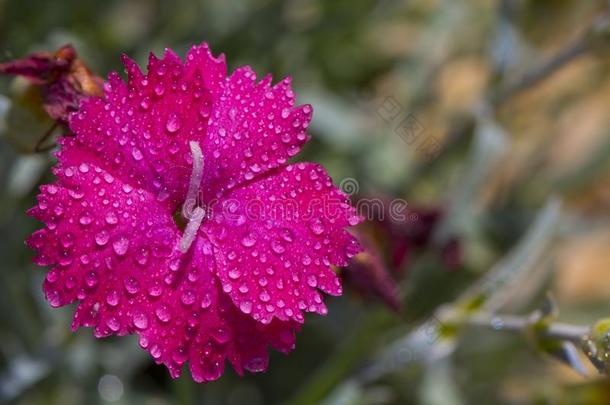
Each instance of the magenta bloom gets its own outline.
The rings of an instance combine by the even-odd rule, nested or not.
[[[247,65],[227,76],[224,56],[214,57],[205,44],[191,48],[184,63],[169,49],[161,60],[151,55],[146,76],[131,59],[123,58],[129,78],[126,84],[115,72],[108,77],[103,98],[89,98],[70,119],[70,128],[77,136],[61,138],[55,183],[42,186],[37,205],[28,212],[47,226],[30,236],[27,243],[38,252],[35,263],[51,267],[43,286],[47,300],[54,308],[78,301],[72,327],[91,326],[96,337],[138,333],[141,347],[149,351],[157,363],[165,364],[173,377],[178,377],[187,360],[194,379],[199,382],[220,378],[226,358],[238,373],[264,371],[268,365],[268,346],[285,353],[292,351],[305,312],[327,313],[321,292],[340,296],[342,287],[332,265],[344,266],[361,248],[345,228],[360,221],[345,195],[337,189],[322,166],[310,163],[287,164],[287,160],[298,153],[309,137],[306,132],[313,111],[309,105],[294,107],[295,97],[288,78],[272,87],[269,75],[257,83],[254,72]]]

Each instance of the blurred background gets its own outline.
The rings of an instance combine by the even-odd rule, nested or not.
[[[332,0],[243,1],[233,0],[104,0],[0,0],[0,63],[71,43],[91,70],[104,78],[110,70],[121,70],[120,53],[126,53],[144,65],[150,51],[160,54],[168,46],[182,56],[192,44],[208,41],[215,53],[226,53],[230,71],[243,64],[251,64],[260,76],[270,71],[276,80],[291,74],[299,103],[313,104],[312,140],[297,158],[323,163],[338,184],[349,179],[354,202],[373,197],[405,200],[410,213],[403,222],[374,217],[357,231],[370,250],[342,271],[347,284],[345,297],[329,299],[329,315],[308,317],[294,352],[287,357],[273,352],[268,372],[240,378],[228,367],[220,381],[198,386],[187,375],[172,381],[164,367],[155,365],[133,337],[94,339],[89,329],[70,332],[72,308],[50,309],[40,290],[45,271],[31,264],[32,252],[24,246],[23,239],[40,225],[24,214],[33,204],[38,184],[51,181],[52,154],[31,151],[52,124],[49,118],[23,101],[23,82],[0,76],[0,381],[0,402],[23,404],[317,404],[461,404],[484,403],[531,404],[610,404],[610,385],[573,346],[558,353],[517,334],[443,319],[441,309],[477,306],[493,313],[526,315],[535,310],[566,323],[587,326],[610,314],[610,27],[607,1],[559,0]],[[554,305],[549,309],[548,291],[554,296]]]

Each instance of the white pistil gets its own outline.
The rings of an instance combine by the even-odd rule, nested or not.
[[[196,236],[205,214],[205,209],[201,207],[196,206],[197,202],[197,195],[198,195],[203,174],[204,164],[204,157],[198,142],[190,140],[189,144],[191,151],[193,163],[192,172],[186,199],[182,208],[182,215],[189,220],[179,245],[180,251],[184,253],[188,251]]]
[[[182,253],[186,253],[188,251],[196,236],[202,221],[205,215],[205,210],[200,207],[196,207],[189,218],[189,222],[186,227],[182,238],[180,242],[179,248]]]

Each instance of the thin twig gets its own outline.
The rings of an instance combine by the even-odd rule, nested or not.
[[[512,83],[501,89],[494,95],[491,96],[490,102],[493,107],[497,108],[514,96],[523,91],[541,82],[566,65],[591,50],[595,42],[595,38],[603,35],[605,28],[609,22],[609,18],[608,14],[604,14],[595,21],[591,28],[587,30],[578,38],[573,42],[562,49],[554,56],[539,66],[528,72],[517,81]]]
[[[481,313],[475,314],[466,320],[466,324],[478,327],[489,327],[498,331],[505,331],[510,332],[525,333],[532,324],[530,318],[516,315],[504,315],[498,316]],[[569,324],[565,323],[553,322],[539,332],[542,337],[564,340],[568,340],[578,344],[589,332],[589,327],[585,326]]]
[[[538,67],[527,73],[519,80],[499,91],[496,95],[491,97],[491,104],[496,108],[517,94],[527,89],[549,77],[555,72],[564,66],[569,62],[584,54],[588,49],[588,36],[584,36],[570,46],[562,50],[556,55]]]

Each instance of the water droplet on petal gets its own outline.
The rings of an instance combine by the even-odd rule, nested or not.
[[[256,243],[256,238],[254,234],[252,233],[247,233],[243,238],[241,242],[244,247],[251,247],[255,245]]]
[[[118,305],[120,297],[118,291],[114,290],[111,290],[106,296],[106,301],[108,305],[113,306],[113,307]]]
[[[164,94],[165,90],[164,86],[161,84],[159,84],[155,86],[154,90],[156,95],[158,96],[162,96]]]
[[[239,305],[241,311],[246,314],[250,314],[252,310],[252,303],[249,301],[244,301],[240,303],[240,307]]]
[[[177,132],[181,127],[182,123],[179,117],[174,113],[173,113],[171,114],[170,114],[166,123],[166,128],[168,132],[173,133]]]
[[[191,291],[186,291],[182,294],[181,299],[182,303],[185,305],[192,305],[195,301],[196,297],[194,293]]]
[[[279,254],[281,254],[285,252],[285,248],[279,240],[276,240],[271,243],[272,250],[276,253]]]
[[[107,326],[113,331],[115,332],[119,330],[120,328],[120,323],[117,318],[113,317],[110,317],[106,322]]]
[[[171,312],[168,306],[164,305],[161,305],[156,309],[155,313],[158,319],[162,322],[169,322],[171,319]]]
[[[267,366],[267,359],[260,357],[259,358],[255,358],[248,360],[248,361],[244,366],[245,369],[251,372],[261,372],[266,370]]]
[[[188,352],[184,347],[180,347],[174,351],[172,355],[172,359],[178,364],[182,364],[185,363],[188,358]]]
[[[135,258],[138,264],[143,265],[145,265],[148,261],[149,251],[145,248],[140,248],[137,252]]]
[[[153,298],[157,298],[158,297],[163,293],[163,289],[162,286],[157,284],[150,287],[149,287],[148,291],[148,295]]]
[[[92,218],[87,214],[85,214],[80,217],[79,222],[82,225],[88,225],[92,222]]]
[[[140,287],[138,282],[135,278],[131,277],[127,277],[124,281],[124,286],[128,293],[133,294],[137,293],[138,292]]]
[[[116,214],[112,211],[109,211],[105,216],[105,220],[107,224],[113,225],[118,223],[118,218]]]
[[[153,357],[153,358],[157,359],[161,357],[162,353],[161,348],[157,345],[156,344],[151,347],[150,352]]]
[[[117,255],[121,256],[125,255],[129,247],[129,241],[128,239],[124,237],[120,237],[120,238],[114,241],[112,245],[114,251]]]
[[[312,232],[316,235],[321,235],[324,231],[324,227],[321,221],[322,220],[315,218],[317,219],[313,219],[310,223],[310,228]]]
[[[201,308],[204,309],[209,308],[212,302],[211,297],[209,293],[206,293],[203,298],[201,302]]]
[[[351,216],[348,220],[349,225],[354,226],[359,224],[360,220],[358,216]]]
[[[74,241],[75,239],[73,234],[69,233],[65,233],[67,234],[63,234],[60,238],[60,242],[63,247],[67,249],[74,245]]]
[[[46,294],[46,298],[49,303],[52,307],[57,307],[61,306],[61,298],[59,292],[56,290],[47,290]]]
[[[134,147],[132,150],[132,155],[134,159],[134,160],[139,161],[143,159],[143,155],[140,149]]]
[[[142,109],[147,110],[150,106],[150,99],[147,97],[146,97],[141,101],[140,105]]]
[[[94,272],[89,272],[86,276],[85,278],[85,282],[88,287],[92,288],[96,286],[98,282],[98,278],[96,273]]]
[[[107,231],[104,230],[100,232],[95,236],[95,241],[99,246],[103,246],[107,244],[109,240],[109,235]]]
[[[135,327],[141,330],[146,329],[148,326],[148,319],[146,315],[144,313],[140,312],[135,312],[132,318]]]

